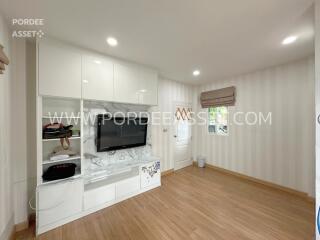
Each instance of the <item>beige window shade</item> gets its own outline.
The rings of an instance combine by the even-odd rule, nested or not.
[[[3,74],[3,72],[5,69],[5,65],[8,65],[9,64],[9,60],[8,58],[3,51],[3,47],[0,43],[0,74]]]
[[[3,47],[0,43],[0,62],[2,62],[4,64],[8,65],[9,63],[9,59],[8,58],[3,51]]]
[[[201,93],[200,99],[202,108],[216,107],[221,106],[234,106],[235,104],[235,87],[233,86],[221,89],[204,92]]]
[[[3,64],[0,60],[0,70],[5,70],[5,67],[4,62]]]

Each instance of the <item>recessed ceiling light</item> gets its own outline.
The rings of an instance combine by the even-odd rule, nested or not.
[[[200,71],[198,70],[194,70],[193,73],[194,76],[199,76],[200,75]]]
[[[299,37],[295,36],[289,36],[285,38],[282,42],[283,45],[286,45],[294,43],[297,39]]]
[[[95,60],[93,61],[97,64],[101,64],[101,61],[99,60]]]
[[[118,44],[118,43],[117,39],[116,39],[112,37],[108,37],[106,40],[109,45],[113,47],[117,46]]]

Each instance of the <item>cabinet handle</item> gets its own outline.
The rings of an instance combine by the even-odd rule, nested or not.
[[[318,124],[320,124],[320,113],[317,118]]]

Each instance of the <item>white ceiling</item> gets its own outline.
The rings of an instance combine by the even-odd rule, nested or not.
[[[13,18],[44,18],[46,24],[42,28],[46,34],[94,50],[154,67],[159,70],[160,74],[171,79],[196,84],[217,80],[239,74],[253,71],[259,69],[284,63],[310,55],[314,52],[313,33],[313,0],[158,0],[23,0],[0,0],[1,11],[9,21]],[[298,42],[285,47],[281,45],[282,38],[293,34],[299,36]],[[119,43],[118,47],[112,48],[107,45],[105,40],[107,36],[113,36],[117,38]],[[201,71],[201,75],[196,78],[192,76],[192,71],[197,68]]]

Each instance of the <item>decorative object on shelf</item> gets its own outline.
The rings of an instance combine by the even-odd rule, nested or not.
[[[55,160],[59,160],[66,159],[70,157],[72,157],[77,155],[79,154],[70,147],[67,149],[66,150],[64,146],[58,146],[54,148],[51,157],[50,155],[50,160],[54,161]]]
[[[72,137],[73,133],[74,132],[70,129],[74,126],[72,125],[65,126],[61,123],[55,123],[51,124],[48,124],[43,127],[43,139],[49,139],[60,138],[61,145],[65,150],[69,149],[70,145],[70,143],[69,138]]]
[[[43,139],[62,138],[67,138],[72,137],[72,130],[73,125],[64,126],[62,123],[55,123],[51,124],[48,124],[44,126],[43,127]]]
[[[73,163],[62,163],[64,164],[59,164],[51,166],[44,172],[43,176],[43,180],[47,181],[51,181],[56,180],[63,179],[74,176],[77,165]]]
[[[142,167],[142,172],[147,173],[152,179],[156,173],[158,173],[159,170],[160,172],[160,162],[158,161],[156,162],[150,166],[147,167],[147,166]]]
[[[0,43],[0,74],[3,74],[3,72],[5,69],[5,65],[8,65],[9,64],[9,60],[5,53],[4,54],[3,48],[4,48]]]

